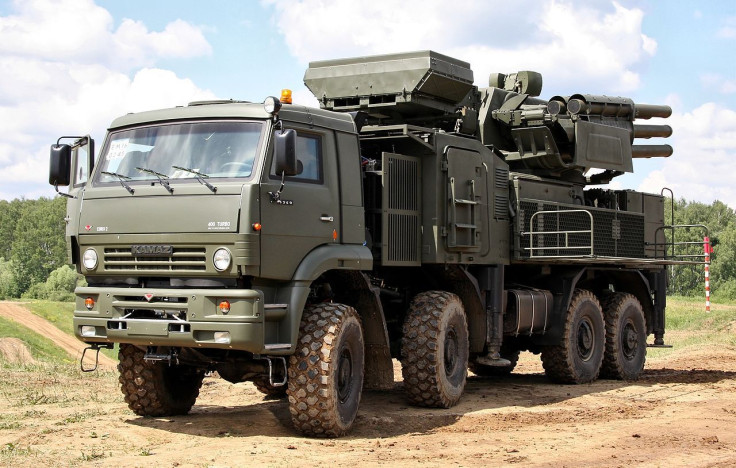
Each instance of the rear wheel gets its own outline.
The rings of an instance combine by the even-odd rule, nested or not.
[[[605,378],[629,380],[635,380],[639,378],[643,370],[646,356],[646,329],[645,320],[641,305],[633,295],[625,293],[614,293],[607,297],[604,303],[604,311],[606,326],[606,346],[601,374]]]
[[[306,435],[322,437],[338,437],[348,432],[356,417],[362,391],[364,372],[364,348],[361,322],[355,309],[346,305],[326,303],[314,305],[305,310],[301,321],[297,352],[290,357],[288,372],[288,394],[290,411],[295,428]]]
[[[119,380],[126,402],[131,410],[141,416],[168,416],[186,414],[194,404],[199,393],[205,373],[203,369],[186,366],[175,365],[171,366],[163,362],[149,362],[144,360],[145,353],[142,349],[130,344],[121,344],[119,351]]]
[[[464,390],[468,368],[469,342],[465,313],[461,300],[454,294],[442,291],[429,291],[418,294],[412,302],[403,326],[403,335],[401,347],[401,363],[405,389],[411,402],[420,406],[449,408],[458,402]]]
[[[544,369],[548,377],[555,382],[575,384],[589,383],[597,379],[601,368],[605,346],[605,331],[603,315],[600,304],[594,294],[589,291],[580,289],[575,291],[566,315],[566,319],[561,344],[552,346],[545,346],[542,350],[541,356]]]

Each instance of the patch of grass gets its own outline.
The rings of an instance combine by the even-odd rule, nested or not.
[[[681,350],[688,347],[698,347],[708,344],[716,344],[736,348],[736,304],[727,302],[723,303],[711,303],[711,312],[705,313],[705,301],[696,298],[682,297],[667,297],[665,344],[673,345],[672,349],[649,348],[648,353],[648,358],[657,358],[666,356],[677,350]]]
[[[62,422],[58,423],[57,424],[57,425],[61,425],[72,424],[82,422],[87,419],[88,415],[83,413],[79,413],[77,412],[65,418]]]
[[[728,303],[711,303],[711,312],[705,313],[705,301],[692,298],[672,297],[667,300],[666,323],[667,329],[676,330],[718,330],[727,329],[729,325],[736,321],[736,305]]]
[[[61,302],[42,300],[33,300],[23,304],[33,313],[47,320],[63,331],[73,336],[74,335],[73,314],[75,307],[75,302]],[[114,349],[102,349],[101,353],[113,359],[117,359],[117,343]]]
[[[24,448],[17,444],[13,443],[5,443],[0,450],[0,457],[8,461],[18,458],[32,456],[37,456],[38,452],[34,450],[29,447]]]
[[[59,302],[40,300],[34,300],[24,304],[32,313],[41,317],[52,323],[61,330],[73,336],[73,313],[75,306],[74,302]]]
[[[105,453],[101,450],[93,449],[92,452],[88,453],[82,452],[80,459],[82,461],[86,462],[101,459],[106,457]]]
[[[12,337],[17,338],[23,341],[27,344],[34,359],[50,362],[69,363],[73,361],[66,352],[57,346],[50,340],[28,328],[13,321],[0,317],[0,337]]]

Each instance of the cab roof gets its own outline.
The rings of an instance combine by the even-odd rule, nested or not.
[[[264,109],[263,104],[229,100],[227,101],[207,101],[193,102],[186,106],[133,113],[119,117],[112,122],[109,130],[115,130],[128,127],[156,123],[161,123],[185,120],[242,119],[268,120],[271,116]],[[348,114],[329,111],[298,105],[284,104],[278,114],[281,119],[285,121],[302,123],[311,126],[324,127],[348,133],[356,133],[356,127],[352,117]]]

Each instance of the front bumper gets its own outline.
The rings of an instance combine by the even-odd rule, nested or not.
[[[156,289],[80,287],[75,290],[76,302],[73,321],[75,336],[85,343],[128,343],[146,346],[165,346],[243,350],[257,354],[266,352],[264,345],[264,295],[258,290],[202,289]],[[223,299],[230,302],[230,311],[224,315],[217,306]],[[84,302],[90,297],[95,302],[89,310]]]

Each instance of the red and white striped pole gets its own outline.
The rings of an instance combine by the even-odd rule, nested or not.
[[[710,243],[709,237],[704,237],[704,241],[705,265],[704,267],[705,271],[705,294],[706,300],[705,307],[706,313],[710,313],[710,284],[709,271],[710,257],[712,250]]]

